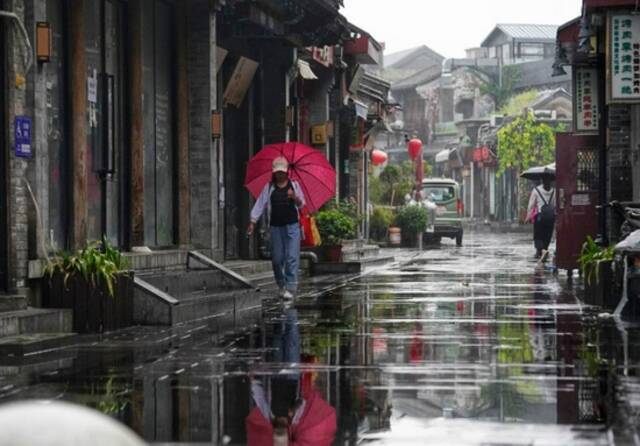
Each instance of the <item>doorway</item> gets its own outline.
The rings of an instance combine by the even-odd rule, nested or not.
[[[86,16],[87,42],[88,112],[88,137],[87,152],[88,168],[88,239],[93,240],[100,239],[104,234],[115,246],[122,246],[126,243],[124,206],[125,206],[125,139],[124,119],[125,55],[124,51],[126,6],[122,0],[89,0],[90,4],[89,10],[97,12]]]
[[[175,245],[176,217],[176,176],[175,87],[176,58],[175,53],[175,3],[168,1],[144,0],[143,34],[144,32],[143,52],[144,100],[143,106],[144,120],[144,229],[146,246],[169,247]]]

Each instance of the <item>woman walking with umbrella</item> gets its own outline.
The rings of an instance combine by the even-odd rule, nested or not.
[[[251,220],[247,232],[251,236],[254,232],[256,224],[266,209],[269,209],[269,217],[272,247],[272,266],[276,282],[280,290],[280,297],[288,299],[293,298],[298,286],[298,274],[300,254],[301,232],[299,221],[299,211],[305,204],[305,198],[299,183],[289,178],[289,163],[285,157],[278,157],[272,161],[272,181],[264,186],[251,212]]]
[[[554,178],[555,168],[552,173],[550,167],[545,167],[549,171],[544,171],[537,176],[542,180],[542,184],[535,187],[531,193],[528,206],[528,215],[527,219],[534,224],[534,243],[536,251],[536,258],[545,260],[554,231],[556,218],[555,211],[556,201],[555,190],[552,186],[552,182]],[[532,179],[533,175],[525,173],[523,177]]]

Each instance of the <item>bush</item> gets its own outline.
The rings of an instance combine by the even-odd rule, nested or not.
[[[396,218],[396,223],[401,228],[403,239],[410,241],[416,240],[419,233],[423,232],[426,228],[428,217],[427,210],[419,206],[405,206],[398,214]]]
[[[322,211],[318,213],[316,219],[319,231],[324,245],[340,245],[343,240],[353,239],[356,235],[356,222],[349,216],[337,209],[331,209]]]
[[[391,209],[380,207],[375,207],[370,219],[370,237],[374,240],[380,241],[385,239],[388,231],[389,226],[394,222],[394,214]]]

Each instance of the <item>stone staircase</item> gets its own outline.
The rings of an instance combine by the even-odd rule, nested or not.
[[[0,364],[5,363],[13,356],[20,356],[49,349],[71,339],[76,335],[72,331],[73,315],[72,310],[29,308],[25,296],[13,295],[0,295]]]
[[[186,257],[181,255],[175,257],[177,263],[165,262],[162,268],[136,269],[134,309],[134,322],[143,325],[166,325],[173,326],[185,323],[198,321],[208,325],[212,331],[227,331],[257,321],[261,312],[262,297],[257,290],[258,286],[235,272],[195,252],[189,252]]]

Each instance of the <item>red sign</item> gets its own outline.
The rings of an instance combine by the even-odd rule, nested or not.
[[[319,47],[312,47],[309,49],[312,55],[313,60],[325,66],[326,67],[330,67],[334,62],[334,48],[331,46],[326,46],[321,48]]]
[[[482,149],[480,148],[475,148],[473,152],[473,160],[475,163],[479,163],[482,162]]]

